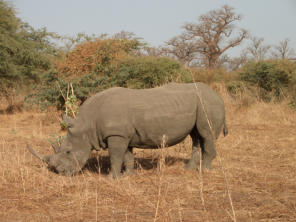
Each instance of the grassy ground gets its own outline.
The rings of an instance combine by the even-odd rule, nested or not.
[[[24,148],[28,142],[41,153],[51,153],[52,151],[47,140],[58,135],[62,135],[58,121],[60,115],[56,112],[40,113],[31,111],[14,114],[0,114],[0,221],[140,221],[176,221],[180,222],[205,221],[236,221],[240,222],[247,221],[296,221],[296,112],[291,110],[284,104],[273,104],[255,103],[245,108],[243,101],[234,101],[222,91],[222,95],[226,103],[229,132],[228,137],[221,136],[217,142],[218,157],[213,161],[213,169],[202,173],[183,170],[184,162],[190,157],[191,143],[189,139],[180,144],[162,151],[156,150],[135,150],[137,174],[117,181],[108,179],[107,175],[110,165],[106,151],[92,153],[89,163],[83,173],[72,177],[64,177],[49,171],[44,164],[35,158]]]

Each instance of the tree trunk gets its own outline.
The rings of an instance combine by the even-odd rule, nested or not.
[[[219,57],[219,55],[210,55],[208,58],[208,68],[211,69],[216,68],[218,59]]]

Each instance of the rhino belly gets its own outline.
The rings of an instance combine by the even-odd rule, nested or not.
[[[154,117],[149,116],[142,118],[138,119],[137,123],[135,125],[135,132],[130,142],[130,146],[142,148],[160,148],[164,141],[166,146],[171,146],[183,141],[192,130],[195,125],[196,116],[192,113],[183,113],[181,114],[176,114],[172,116],[168,115],[158,116],[152,116]]]

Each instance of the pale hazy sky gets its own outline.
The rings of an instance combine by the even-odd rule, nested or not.
[[[192,22],[197,21],[198,17],[210,10],[217,9],[226,4],[235,8],[235,12],[243,16],[241,21],[237,25],[248,30],[252,35],[265,38],[265,44],[277,44],[288,37],[291,41],[291,45],[296,51],[296,0],[9,0],[15,7],[17,11],[17,16],[28,23],[35,28],[45,27],[50,31],[63,35],[73,36],[79,32],[83,32],[87,34],[99,34],[103,33],[112,34],[119,32],[122,30],[135,33],[137,37],[141,37],[152,46],[157,46],[161,45],[166,41],[179,34],[183,31],[181,27],[187,22]],[[236,50],[227,54],[237,54]]]

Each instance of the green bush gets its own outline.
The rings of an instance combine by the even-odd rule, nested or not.
[[[9,101],[11,97],[16,96],[20,91],[24,91],[40,81],[40,74],[50,69],[52,65],[51,58],[55,56],[56,50],[50,39],[55,37],[55,34],[47,32],[46,29],[35,30],[26,23],[22,22],[16,15],[14,8],[6,1],[1,0],[0,3],[0,96],[5,98],[9,105],[13,105]]]
[[[40,108],[44,109],[50,106],[55,106],[59,109],[64,109],[66,102],[63,96],[67,94],[68,85],[72,84],[76,99],[78,104],[82,103],[90,96],[95,93],[111,87],[120,86],[118,87],[138,88],[149,88],[159,86],[171,82],[191,82],[191,74],[176,61],[168,58],[144,57],[130,57],[123,59],[118,63],[117,67],[112,64],[106,64],[104,70],[106,70],[104,74],[96,72],[96,70],[88,74],[69,79],[67,76],[61,76],[55,71],[46,72],[42,77],[41,84],[37,85],[33,94],[29,95],[25,100],[31,104],[37,104]]]
[[[245,86],[243,82],[239,81],[230,81],[232,82],[228,82],[226,85],[227,91],[231,94],[229,95],[235,96],[244,92]]]
[[[36,105],[43,110],[50,106],[54,105],[58,107],[59,108],[61,108],[65,103],[59,90],[58,84],[59,85],[64,89],[65,89],[67,85],[68,84],[63,81],[59,79],[56,71],[52,70],[48,72],[41,75],[41,80],[40,84],[36,84],[33,90],[33,93],[25,97],[25,102],[31,105],[37,104]]]
[[[254,86],[259,87],[259,97],[265,101],[269,101],[273,99],[280,100],[285,97],[286,97],[291,93],[287,89],[291,86],[295,77],[296,73],[296,65],[288,61],[280,60],[276,60],[274,61],[264,61],[247,63],[242,69],[239,74],[240,79]]]
[[[132,57],[127,59],[120,62],[116,70],[111,76],[111,81],[114,85],[123,87],[134,88],[150,88],[162,85],[166,83],[173,82],[188,82],[192,81],[191,75],[189,71],[185,70],[180,64],[180,63],[174,60],[166,58],[148,57]]]

